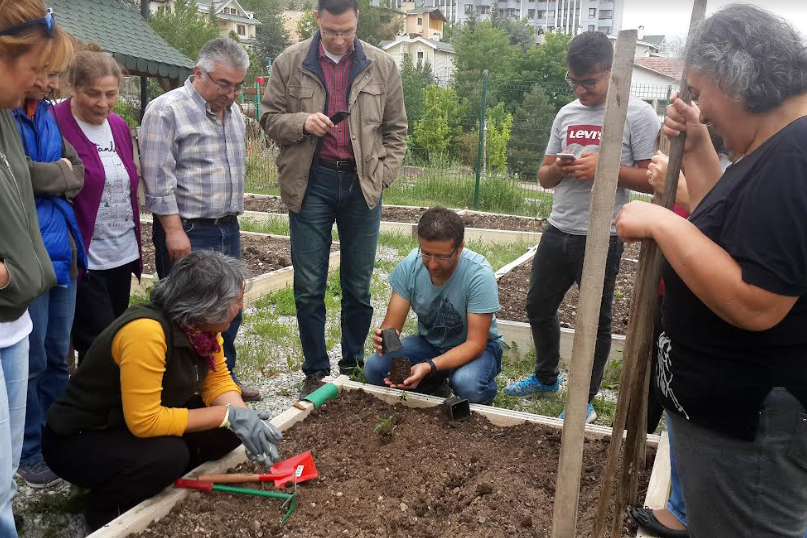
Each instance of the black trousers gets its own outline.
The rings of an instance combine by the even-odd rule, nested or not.
[[[87,431],[67,436],[57,435],[47,426],[43,432],[42,451],[46,462],[57,475],[70,483],[90,489],[85,512],[86,521],[92,530],[96,530],[127,510],[158,493],[201,463],[221,458],[240,445],[240,440],[228,429],[217,429],[187,434],[181,437],[137,438],[126,427],[104,431]]]
[[[128,308],[131,288],[131,276],[139,260],[115,268],[104,270],[88,270],[78,284],[76,300],[76,309],[72,332],[73,346],[78,353],[80,362],[97,336]]]

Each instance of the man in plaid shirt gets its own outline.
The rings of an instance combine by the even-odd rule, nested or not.
[[[192,76],[182,86],[159,97],[150,103],[143,118],[140,134],[141,168],[146,197],[146,209],[154,214],[153,235],[157,273],[160,278],[167,276],[173,264],[193,250],[216,250],[236,258],[241,259],[240,231],[237,216],[243,212],[243,202],[245,167],[245,121],[234,101],[243,89],[249,58],[242,46],[231,38],[217,38],[207,43],[201,50]],[[244,400],[260,400],[260,393],[239,384],[235,374],[236,352],[234,343],[241,320],[241,311],[222,335],[227,365],[240,389]]]
[[[381,212],[381,190],[392,183],[404,157],[407,126],[400,75],[391,56],[355,37],[359,15],[356,0],[319,0],[316,18],[320,29],[312,38],[290,47],[276,59],[262,104],[261,123],[267,133],[281,148],[277,160],[282,198],[289,208],[295,301],[304,357],[303,372],[307,375],[300,395],[304,397],[320,385],[323,377],[331,371],[325,340],[325,293],[332,226],[336,222],[340,240],[341,312],[341,348],[340,373],[350,373],[363,367],[365,342],[373,314],[369,287],[374,266]],[[333,121],[334,114],[349,112],[347,119]]]

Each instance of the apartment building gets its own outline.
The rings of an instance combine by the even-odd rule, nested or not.
[[[467,21],[469,15],[474,14],[478,20],[486,20],[495,9],[502,15],[518,19],[526,18],[536,30],[536,41],[540,42],[542,33],[558,31],[568,34],[575,34],[589,30],[600,31],[610,35],[616,35],[621,28],[624,0],[423,0],[423,7],[437,7],[450,23],[461,23]],[[396,0],[399,8],[403,0]]]

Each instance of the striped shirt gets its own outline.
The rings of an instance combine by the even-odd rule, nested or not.
[[[140,134],[141,171],[145,189],[146,209],[157,215],[178,215],[182,218],[213,218],[242,214],[245,170],[245,122],[238,105],[233,105],[224,111],[223,122],[212,112],[209,105],[193,86],[193,76],[185,81],[184,86],[162,95],[149,104],[143,119]]]
[[[327,115],[331,116],[337,112],[347,110],[347,103],[350,75],[353,63],[353,49],[346,53],[338,64],[326,55],[321,42],[319,48],[319,62],[323,72],[326,85],[327,97]],[[320,159],[330,161],[345,160],[354,161],[354,155],[349,132],[349,120],[345,119],[330,130],[323,138],[320,154]]]

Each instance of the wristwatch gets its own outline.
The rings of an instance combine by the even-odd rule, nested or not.
[[[429,359],[429,360],[425,362],[429,365],[430,369],[430,375],[437,371],[438,370],[435,364],[432,359]]]

